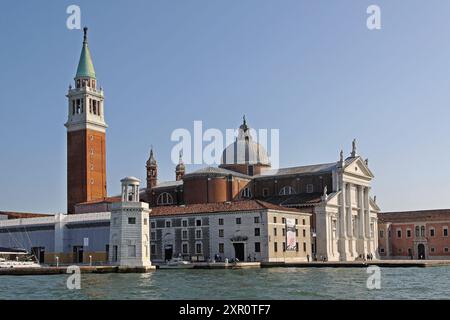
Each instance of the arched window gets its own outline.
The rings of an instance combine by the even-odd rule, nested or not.
[[[169,205],[173,204],[173,199],[170,193],[164,192],[159,195],[157,199],[157,204],[160,205]]]
[[[425,235],[425,226],[421,226],[421,235],[419,236],[424,237]]]
[[[420,230],[419,226],[416,226],[415,229],[415,233],[416,237],[419,237],[420,235]]]
[[[250,189],[250,188],[247,187],[245,188],[241,191],[241,197],[244,198],[250,198],[252,197],[252,193]]]
[[[296,192],[294,188],[290,186],[285,186],[279,191],[279,195],[287,195],[296,194]]]

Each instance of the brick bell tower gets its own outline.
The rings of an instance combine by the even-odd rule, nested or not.
[[[106,143],[105,134],[107,126],[104,117],[104,97],[102,88],[98,89],[96,76],[88,45],[87,34],[88,30],[85,26],[83,45],[75,79],[75,88],[70,87],[67,95],[68,101],[68,119],[65,125],[67,130],[67,209],[69,214],[74,213],[75,204],[95,200],[102,199],[107,196],[106,179]]]

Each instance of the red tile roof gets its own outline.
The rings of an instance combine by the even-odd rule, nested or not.
[[[52,214],[31,213],[18,212],[0,211],[0,215],[5,215],[9,218],[7,219],[17,219],[30,218],[47,217]]]
[[[298,213],[302,213],[299,209],[287,208],[259,200],[243,200],[241,201],[225,202],[215,203],[193,204],[182,206],[166,206],[152,207],[150,215],[153,216],[176,215],[208,213],[230,212],[245,211],[264,210],[266,209],[282,211]]]
[[[120,202],[121,200],[121,196],[117,196],[113,197],[105,197],[101,199],[94,200],[80,203],[76,204],[76,206],[79,205],[98,204],[99,203],[111,203]]]
[[[415,211],[393,212],[379,213],[378,216],[380,222],[402,222],[425,221],[431,221],[446,220],[450,220],[450,209],[438,209],[436,210],[423,210]]]

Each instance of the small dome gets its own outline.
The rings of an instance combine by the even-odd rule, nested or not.
[[[134,183],[132,182],[137,183],[135,182],[139,183],[140,181],[139,179],[133,176],[128,176],[124,178],[120,181],[123,183],[125,182],[130,183]]]
[[[270,166],[270,161],[265,148],[258,143],[253,140],[248,126],[244,117],[243,123],[240,127],[238,136],[235,142],[226,147],[222,155],[221,164],[225,165],[248,164],[253,165],[257,164]]]
[[[176,167],[176,171],[185,171],[185,167],[184,163],[179,163]]]

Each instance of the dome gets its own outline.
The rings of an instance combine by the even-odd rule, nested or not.
[[[128,176],[124,178],[120,181],[123,183],[139,183],[140,181],[139,179],[133,176]]]
[[[176,171],[185,171],[185,167],[184,163],[179,163],[176,167]]]
[[[222,154],[221,165],[231,165],[248,164],[253,165],[257,164],[270,166],[270,161],[265,148],[258,143],[253,140],[248,126],[244,117],[243,123],[240,127],[238,136],[235,142],[226,147]]]

